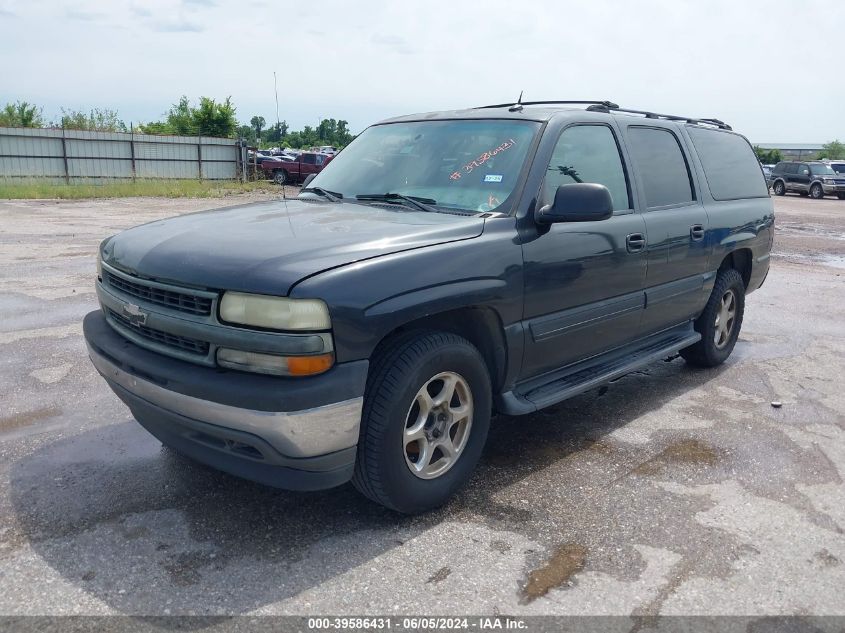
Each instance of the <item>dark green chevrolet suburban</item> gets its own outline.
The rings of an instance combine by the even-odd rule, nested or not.
[[[731,354],[742,324],[746,296],[762,285],[768,271],[775,218],[766,183],[749,143],[723,122],[623,109],[608,101],[519,103],[400,117],[371,126],[304,187],[298,197],[185,215],[136,227],[105,240],[100,247],[96,288],[101,309],[85,316],[84,331],[93,364],[147,430],[178,452],[228,472],[274,486],[305,491],[352,483],[366,496],[402,513],[422,512],[445,502],[469,477],[482,452],[493,412],[524,415],[605,383],[646,364],[679,353],[693,366],[717,366]]]

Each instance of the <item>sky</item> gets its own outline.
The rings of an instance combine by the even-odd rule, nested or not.
[[[0,0],[0,105],[20,99],[43,106],[46,119],[58,119],[62,107],[86,110],[96,107],[114,109],[126,123],[158,120],[183,93],[195,102],[201,96],[233,100],[241,123],[259,114],[271,125],[276,119],[273,73],[278,77],[279,116],[295,130],[328,117],[347,120],[353,133],[387,116],[514,101],[522,90],[526,99],[607,99],[626,107],[696,117],[718,117],[757,143],[822,143],[837,138],[845,142],[845,91],[841,59],[845,3],[827,0],[704,1],[508,0],[143,0]]]

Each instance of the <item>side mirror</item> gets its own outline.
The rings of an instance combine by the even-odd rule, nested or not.
[[[613,214],[613,206],[612,197],[609,191],[605,186],[594,183],[576,183],[559,186],[556,191],[554,201],[551,205],[546,205],[535,211],[535,219],[538,224],[546,225],[561,222],[575,222],[598,221],[610,218]]]
[[[301,186],[303,189],[309,186],[309,184],[313,181],[317,174],[309,174],[304,180]]]

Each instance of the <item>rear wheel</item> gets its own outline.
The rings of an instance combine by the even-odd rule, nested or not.
[[[462,337],[444,332],[412,333],[398,339],[374,360],[366,393],[353,485],[370,499],[396,511],[410,514],[423,512],[441,505],[467,482],[481,454],[489,427],[491,411],[491,388],[487,367],[477,349]]]
[[[785,195],[786,191],[784,183],[781,181],[775,181],[773,188],[775,195],[781,196]]]
[[[822,186],[818,183],[814,183],[810,189],[810,196],[814,199],[819,199],[823,198],[824,194]]]
[[[284,170],[276,170],[274,172],[273,179],[275,183],[282,186],[288,183],[289,179],[288,173]]]
[[[714,367],[724,362],[730,355],[734,347],[740,331],[744,314],[745,284],[739,272],[734,269],[724,269],[719,271],[718,275],[706,307],[694,324],[695,330],[703,336],[699,342],[680,351],[681,356],[691,365],[706,367]]]

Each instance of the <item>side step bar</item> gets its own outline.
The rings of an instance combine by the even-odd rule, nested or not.
[[[672,355],[700,340],[701,335],[693,330],[691,322],[681,326],[659,333],[639,342],[569,366],[533,379],[519,385],[512,391],[501,394],[497,399],[497,410],[509,415],[523,415],[557,403],[616,379],[639,368]]]

